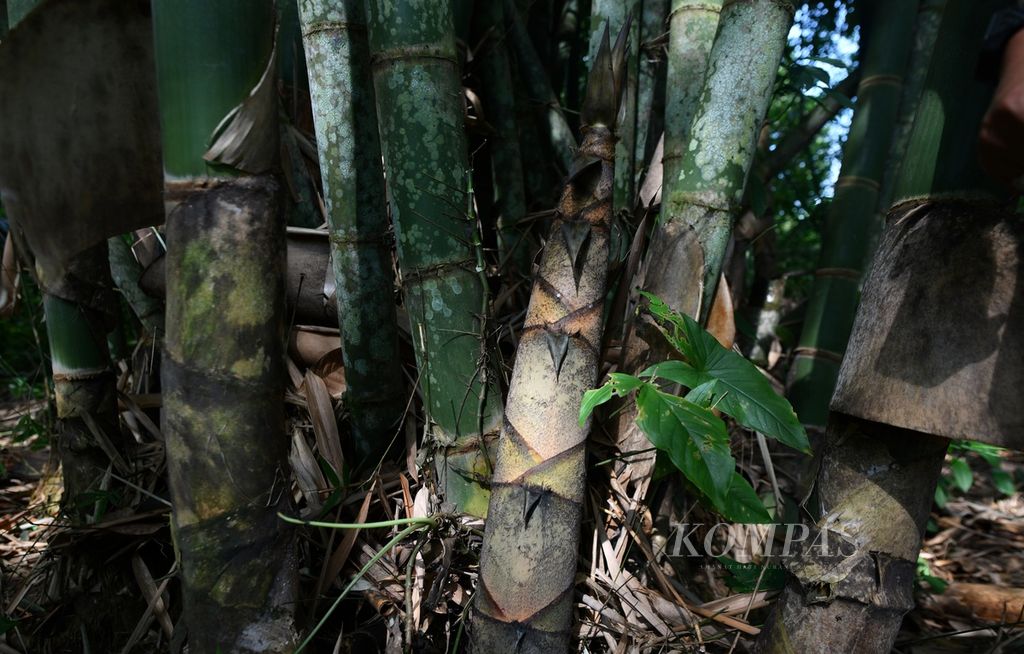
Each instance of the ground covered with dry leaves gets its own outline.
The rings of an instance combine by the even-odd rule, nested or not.
[[[0,562],[3,572],[0,652],[180,652],[184,641],[166,496],[162,438],[158,425],[159,398],[125,372],[120,395],[123,422],[136,438],[130,480],[110,472],[110,494],[96,493],[91,525],[71,530],[58,515],[59,479],[47,437],[53,422],[44,400],[8,402],[0,406],[3,479],[0,483]],[[362,525],[415,518],[412,524],[340,529],[313,525],[297,526],[303,594],[298,617],[309,628],[319,625],[307,652],[456,652],[466,643],[465,617],[472,600],[483,521],[447,514],[431,495],[429,453],[417,450],[418,429],[412,419],[396,438],[404,441],[407,454],[402,464],[385,463],[366,481],[344,485],[326,475],[316,459],[343,456],[329,444],[337,441],[344,377],[331,349],[300,353],[293,342],[289,403],[293,495],[301,519]],[[641,504],[626,467],[599,425],[592,436],[591,475],[577,585],[579,652],[748,651],[784,576],[776,562],[750,561],[750,552],[733,549],[730,560],[688,556],[679,538],[680,525],[717,523],[670,477],[653,482]],[[920,564],[918,608],[906,618],[894,652],[1024,652],[1024,558],[1024,498],[996,489],[988,462],[967,452],[959,455],[973,473],[969,489],[962,493],[950,479],[965,473],[960,463],[946,469],[947,502],[934,509]],[[749,434],[733,434],[738,460],[758,491],[797,498],[801,461],[792,453],[776,450],[766,459]],[[110,642],[83,643],[75,615],[103,622]],[[1018,489],[1024,479],[1024,455],[1002,453],[1002,467]],[[384,547],[403,529],[409,534],[391,548]],[[711,538],[717,542],[729,536],[722,531]]]

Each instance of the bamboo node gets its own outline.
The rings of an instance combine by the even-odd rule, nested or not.
[[[795,358],[808,358],[821,359],[833,362],[837,364],[841,363],[843,358],[843,354],[821,348],[807,347],[797,347],[794,352]]]

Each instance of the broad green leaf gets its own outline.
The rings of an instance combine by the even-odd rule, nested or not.
[[[620,397],[624,397],[644,383],[641,379],[634,376],[622,373],[611,373],[607,382],[602,386],[596,389],[586,391],[582,400],[579,417],[579,423],[581,427],[596,407],[609,401],[613,395]]]
[[[690,317],[682,314],[685,336],[694,355],[687,358],[696,372],[696,383],[687,385],[693,387],[713,379],[719,381],[716,391],[722,393],[714,405],[744,426],[774,438],[800,451],[809,452],[810,448],[805,431],[788,401],[776,393],[768,381],[753,364],[738,354],[722,347],[714,337],[703,329]]]
[[[763,503],[749,482],[738,473],[734,471],[727,495],[722,504],[716,507],[724,517],[735,522],[750,524],[766,524],[774,521],[766,509]]]
[[[688,359],[691,357],[690,347],[683,335],[685,324],[679,314],[675,312],[663,301],[655,295],[641,290],[640,294],[648,300],[648,310],[655,318],[671,327],[668,331],[663,330],[664,335],[671,345]]]
[[[973,474],[968,463],[962,459],[953,459],[950,464],[953,482],[956,487],[963,492],[969,490],[973,483]]]
[[[717,380],[711,380],[698,385],[693,388],[685,395],[685,399],[693,403],[706,408],[712,408],[714,400],[714,394],[717,384]]]
[[[855,109],[855,104],[849,97],[841,92],[834,89],[830,89],[825,92],[826,97],[831,98],[837,102],[843,107],[849,109]]]
[[[815,61],[838,68],[842,69],[846,69],[848,67],[847,63],[841,60],[833,58],[820,56],[809,57],[810,60]]]
[[[940,482],[936,487],[934,498],[935,504],[940,508],[944,508],[948,501],[948,494],[941,479]]]
[[[584,394],[579,413],[579,426],[583,425],[596,407],[610,400],[613,395],[613,389],[610,381],[596,389],[588,390]]]
[[[651,366],[640,373],[640,377],[658,378],[665,379],[689,388],[695,388],[708,381],[691,365],[683,361],[669,360]]]
[[[632,375],[622,373],[610,373],[609,378],[616,395],[623,397],[629,393],[643,385],[644,381]]]
[[[993,468],[991,472],[991,477],[994,487],[1001,493],[1005,495],[1013,495],[1016,490],[1011,475],[1006,471],[1001,469]]]
[[[662,392],[652,384],[644,384],[638,394],[636,423],[655,447],[666,452],[670,459],[689,480],[717,506],[725,501],[735,469],[735,461],[732,456],[724,423],[710,411],[682,398]]]

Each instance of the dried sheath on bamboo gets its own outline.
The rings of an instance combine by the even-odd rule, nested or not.
[[[493,479],[489,514],[481,557],[480,583],[473,621],[474,651],[556,652],[568,650],[581,509],[585,485],[585,443],[587,432],[577,421],[583,393],[597,381],[614,181],[614,121],[617,114],[625,40],[621,34],[612,53],[606,36],[591,75],[583,114],[582,143],[575,156],[534,286],[512,378]]]

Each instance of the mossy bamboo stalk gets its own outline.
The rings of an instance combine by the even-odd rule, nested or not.
[[[669,222],[681,221],[695,231],[703,253],[703,289],[701,295],[700,316],[707,315],[716,290],[733,224],[756,148],[757,137],[770,100],[779,62],[793,15],[793,6],[786,0],[727,0],[723,5],[714,44],[708,60],[705,81],[687,138],[688,145],[674,174],[665,178],[663,196],[669,212],[662,220]]]
[[[855,651],[871,654],[889,652],[905,613],[913,607],[914,570],[925,525],[948,444],[946,438],[859,419],[835,410],[830,414],[816,487],[821,510],[813,516],[816,531],[828,530],[833,544],[853,544],[856,554],[844,553],[844,565],[825,564],[816,550],[806,552],[786,563],[792,573],[754,649],[764,653]],[[882,257],[912,272],[918,264],[897,246],[887,245],[887,236],[894,233],[897,244],[908,242],[897,229],[906,229],[909,212],[929,211],[927,196],[953,194],[977,199],[988,193],[992,183],[981,172],[974,150],[978,141],[977,127],[990,99],[992,87],[975,76],[979,46],[996,3],[987,3],[983,11],[971,0],[947,0],[893,198],[895,202],[876,262]],[[858,312],[871,311],[857,320],[873,322],[894,308],[884,299],[867,299]],[[858,382],[847,370],[869,353],[851,351],[843,366],[847,386]],[[829,602],[816,601],[815,589],[822,587],[822,570],[829,569]],[[921,203],[915,207],[899,209],[900,201],[915,198]],[[915,217],[914,230],[929,217]],[[910,405],[916,398],[894,398]],[[912,376],[921,372],[910,369],[902,371]],[[995,266],[990,260],[979,266]]]
[[[594,0],[591,12],[588,60],[594,62],[606,27],[616,34],[628,17],[632,16],[629,50],[626,55],[621,119],[616,129],[616,145],[614,210],[631,209],[633,204],[635,173],[634,151],[637,132],[638,69],[639,63],[641,2],[637,0]]]
[[[663,183],[665,187],[679,178],[679,168],[684,153],[689,144],[688,137],[705,79],[708,60],[719,22],[722,0],[672,0],[669,16],[669,33],[664,115]],[[661,216],[664,221],[670,220],[675,208],[669,205],[670,194],[663,187]]]
[[[395,436],[405,405],[403,376],[400,364],[389,230],[368,44],[363,0],[299,0],[317,140],[331,239],[339,321],[348,389],[344,398],[351,415],[352,438],[358,466],[373,466]]]
[[[12,29],[38,5],[43,1],[41,0],[6,0],[6,11],[9,27]]]
[[[396,232],[398,254],[430,434],[435,446],[439,481],[446,500],[465,512],[483,516],[487,506],[487,492],[480,482],[489,477],[491,466],[487,452],[500,427],[501,401],[491,388],[483,336],[488,304],[479,249],[474,246],[476,226],[468,208],[469,172],[466,136],[464,132],[462,94],[450,2],[430,0],[367,0],[369,39],[382,150],[387,178],[387,193]]]
[[[889,0],[876,4],[869,30],[868,46],[861,65],[861,79],[857,94],[857,105],[844,151],[842,168],[823,231],[822,249],[795,358],[790,371],[789,398],[804,425],[823,427],[827,421],[828,407],[856,310],[860,280],[873,230],[879,226],[876,217],[880,189],[902,95],[903,80],[913,41],[906,36],[912,32],[918,1],[914,0]]]
[[[479,584],[471,626],[474,652],[518,652],[522,654],[568,651],[580,523],[585,490],[586,428],[577,421],[583,394],[598,378],[614,182],[614,128],[623,76],[624,43],[618,41],[613,55],[605,32],[603,47],[594,64],[582,117],[583,141],[561,199],[534,286],[510,386],[509,398],[498,448],[489,513],[482,549]]]
[[[513,82],[506,44],[504,6],[502,2],[479,2],[474,15],[476,33],[484,37],[477,56],[486,118],[494,131],[488,138],[489,143],[500,256],[504,267],[519,275],[530,276],[533,250],[528,239],[528,231],[525,226],[526,204],[524,177],[517,122]]]
[[[743,195],[745,182],[755,154],[756,142],[768,105],[793,12],[789,2],[774,0],[731,0],[723,5],[697,106],[690,106],[693,96],[681,89],[680,63],[693,71],[700,71],[701,43],[705,43],[716,15],[709,6],[696,8],[690,3],[674,5],[670,52],[666,128],[666,151],[662,211],[647,254],[642,288],[664,300],[674,310],[705,320],[718,282],[727,245]],[[640,316],[634,323],[624,349],[625,370],[636,371],[668,358],[671,349],[650,317]],[[647,439],[635,425],[635,408],[619,413],[618,444],[623,451],[646,450]],[[692,125],[683,132],[688,144],[676,150],[681,158],[669,158],[670,120],[676,133],[692,114]],[[654,462],[653,455],[631,459],[635,483],[646,483]],[[679,30],[692,39],[681,38]]]
[[[167,218],[165,353],[162,360],[163,420],[173,512],[173,534],[180,557],[184,612],[192,650],[207,652],[283,653],[295,650],[296,573],[294,531],[276,517],[289,510],[290,498],[280,491],[288,441],[284,434],[284,275],[285,229],[276,183],[265,172],[273,167],[278,135],[276,95],[264,93],[271,78],[275,14],[273,2],[180,0],[159,0],[153,3],[165,173],[181,202]],[[255,131],[237,136],[227,150],[212,135],[236,106]],[[206,162],[215,154],[233,164]]]

